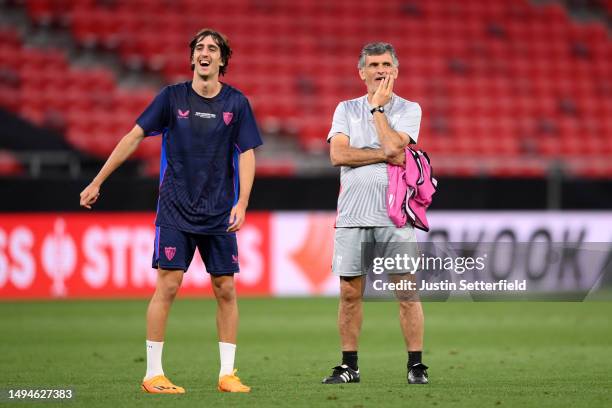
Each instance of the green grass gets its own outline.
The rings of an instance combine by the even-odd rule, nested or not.
[[[335,299],[242,299],[237,366],[243,381],[254,388],[248,396],[217,393],[218,354],[214,319],[215,303],[211,300],[177,300],[171,315],[164,353],[164,369],[171,379],[188,390],[181,396],[146,395],[140,392],[139,383],[145,371],[144,332],[145,301],[88,301],[0,303],[0,387],[74,387],[77,399],[68,406],[106,407],[259,406],[352,407],[408,406],[417,407],[608,407],[612,405],[612,302],[562,303],[426,303],[426,348],[423,361],[429,365],[431,384],[427,386],[407,386],[405,378],[406,357],[397,319],[397,304],[366,302],[360,357],[362,383],[339,386],[325,386],[318,383],[339,360]],[[0,406],[43,406],[38,403],[9,404],[0,402]],[[49,403],[54,407],[69,403]]]

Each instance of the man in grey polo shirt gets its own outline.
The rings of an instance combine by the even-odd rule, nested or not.
[[[365,273],[362,269],[361,256],[361,242],[416,242],[414,227],[396,228],[389,218],[386,209],[386,192],[388,184],[387,163],[402,165],[405,161],[404,147],[409,144],[417,142],[421,117],[420,105],[393,94],[393,85],[398,76],[398,60],[393,46],[386,43],[370,43],[362,49],[358,64],[359,75],[367,87],[367,94],[359,98],[341,102],[336,108],[331,129],[327,138],[330,145],[330,155],[333,166],[341,166],[341,190],[339,195],[332,271],[340,277],[340,298],[338,321],[342,351],[342,364],[333,368],[333,374],[323,380],[323,384],[338,384],[361,381],[357,361],[358,342],[362,320],[362,296],[365,280]],[[427,368],[421,361],[424,319],[420,301],[400,300],[400,323],[408,352],[408,383],[413,384],[428,384]]]

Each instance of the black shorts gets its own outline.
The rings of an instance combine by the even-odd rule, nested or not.
[[[156,269],[179,270],[187,271],[197,247],[203,260],[208,273],[214,275],[229,275],[239,272],[238,252],[236,234],[232,233],[213,235],[203,235],[180,231],[164,226],[156,226],[156,233],[152,267]]]

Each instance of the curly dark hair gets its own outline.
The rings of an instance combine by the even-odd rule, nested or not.
[[[210,28],[203,28],[193,37],[189,44],[190,50],[190,61],[192,61],[196,45],[199,41],[208,36],[211,36],[220,49],[221,59],[224,65],[220,67],[220,75],[224,75],[226,73],[232,53],[228,38],[223,34]],[[191,62],[191,69],[193,72],[195,65]]]

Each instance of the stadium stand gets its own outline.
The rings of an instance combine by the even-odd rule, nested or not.
[[[72,66],[63,50],[51,48],[37,48],[24,46],[17,31],[4,28],[0,33],[0,67],[3,85],[0,94],[0,105],[19,114],[37,125],[63,132],[68,142],[78,149],[101,158],[107,156],[121,136],[133,126],[134,119],[150,101],[154,94],[154,90],[146,89],[126,91],[117,87],[113,73],[109,69],[98,68],[92,69]],[[146,157],[152,154],[157,154],[158,144],[152,143],[145,143],[143,148],[136,153],[137,157]]]
[[[251,100],[260,123],[278,125],[285,133],[295,133],[304,151],[321,152],[325,150],[325,136],[337,101],[361,95],[364,87],[356,77],[356,58],[363,43],[377,39],[394,43],[400,58],[401,77],[395,92],[423,105],[422,147],[439,158],[438,174],[477,175],[482,170],[473,163],[485,164],[491,176],[543,176],[552,160],[568,162],[574,174],[591,177],[612,176],[612,166],[606,158],[612,153],[612,50],[608,33],[602,23],[578,23],[569,18],[565,8],[557,3],[536,6],[524,0],[506,2],[467,0],[461,2],[392,0],[355,7],[351,0],[326,1],[228,0],[218,4],[193,0],[70,1],[56,0],[28,0],[24,6],[35,24],[66,27],[79,45],[87,48],[109,50],[117,54],[125,66],[155,72],[169,82],[189,78],[187,39],[201,27],[211,26],[229,34],[236,53],[226,80],[244,91]],[[39,123],[64,124],[69,141],[82,149],[102,156],[108,153],[121,134],[117,129],[127,129],[157,90],[125,91],[119,88],[110,72],[104,69],[81,69],[72,67],[61,50],[35,50],[22,46],[16,33],[4,31],[0,54],[3,75],[16,83],[2,93],[2,105]],[[44,71],[29,62],[43,55],[46,61]],[[154,152],[144,149],[138,153],[144,158]],[[83,132],[93,130],[94,134],[83,138]]]

